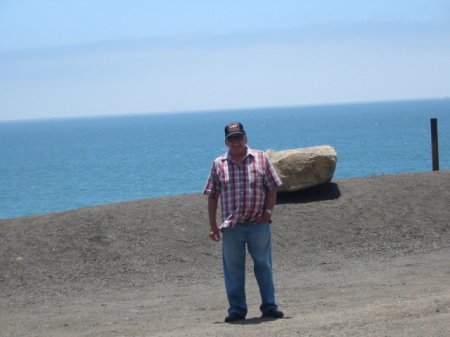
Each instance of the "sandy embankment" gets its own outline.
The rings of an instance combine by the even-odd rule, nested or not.
[[[248,282],[249,319],[239,324],[224,324],[227,304],[223,286],[219,245],[209,240],[205,197],[199,194],[142,200],[81,209],[46,215],[0,220],[0,336],[321,336],[447,336],[450,331],[450,170],[445,171],[338,180],[331,184],[289,196],[280,195],[273,219],[275,277],[279,304],[287,317],[276,321],[259,319],[259,298],[250,267]]]

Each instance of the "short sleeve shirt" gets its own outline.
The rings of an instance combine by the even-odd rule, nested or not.
[[[239,165],[228,152],[214,160],[210,173],[203,192],[207,196],[221,199],[222,223],[220,227],[234,227],[237,222],[250,222],[254,221],[264,213],[266,197],[267,192],[281,185],[281,181],[275,169],[264,152],[247,148],[247,155]]]

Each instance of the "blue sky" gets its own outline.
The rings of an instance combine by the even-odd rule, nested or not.
[[[284,1],[249,0],[207,1],[126,1],[104,0],[56,1],[0,0],[0,120],[207,110],[325,104],[448,97],[450,90],[450,2],[433,0],[359,1],[346,0]]]

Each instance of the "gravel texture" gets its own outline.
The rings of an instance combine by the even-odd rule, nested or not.
[[[286,317],[278,320],[260,319],[258,290],[252,274],[251,258],[248,259],[248,319],[235,324],[223,323],[228,305],[225,294],[221,262],[221,244],[210,241],[206,197],[200,194],[192,194],[119,203],[36,216],[0,220],[0,336],[320,336],[448,336],[450,329],[450,170],[337,180],[325,185],[293,193],[279,194],[272,223],[275,280],[278,302]]]

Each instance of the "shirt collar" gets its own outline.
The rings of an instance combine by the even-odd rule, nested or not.
[[[255,151],[248,147],[248,145],[246,145],[247,149],[247,153],[245,157],[244,156],[243,161],[248,157],[251,156],[251,157],[255,157]],[[234,160],[229,151],[228,151],[226,155],[224,156],[223,161],[226,160]]]

